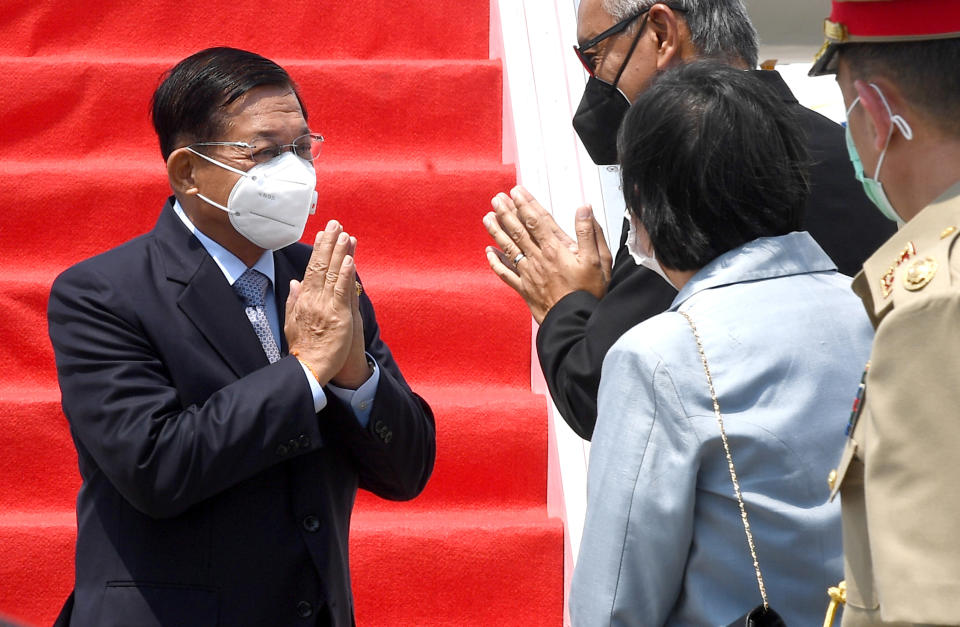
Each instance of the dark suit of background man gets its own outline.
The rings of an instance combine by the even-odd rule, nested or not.
[[[249,52],[219,48],[202,51],[174,66],[154,95],[153,118],[174,195],[165,202],[153,231],[66,270],[53,285],[49,307],[50,336],[55,350],[63,407],[76,444],[83,484],[78,497],[75,593],[60,618],[78,626],[351,625],[353,610],[347,554],[350,516],[358,486],[390,499],[410,499],[422,490],[432,470],[435,451],[434,417],[426,403],[410,390],[379,333],[372,305],[355,278],[354,239],[332,220],[311,248],[297,243],[316,198],[313,165],[323,138],[310,135],[305,111],[291,77],[275,63]],[[253,282],[266,302],[244,296],[238,286]],[[254,268],[272,280],[268,283],[246,269]]]
[[[603,359],[614,342],[626,331],[646,319],[667,309],[677,291],[653,270],[637,265],[627,248],[627,222],[611,271],[610,256],[590,209],[579,209],[576,221],[577,242],[561,236],[552,218],[523,188],[515,188],[511,198],[503,194],[493,199],[496,215],[488,214],[483,221],[502,252],[489,248],[487,256],[493,270],[524,297],[540,327],[537,337],[537,352],[552,398],[566,421],[582,438],[591,439],[596,419],[596,401]],[[621,120],[633,100],[659,72],[675,64],[701,57],[718,58],[744,69],[757,67],[757,34],[740,0],[581,0],[578,12],[578,53],[590,76],[573,124],[593,160],[600,165],[616,162],[616,136]],[[894,232],[894,224],[877,215],[851,173],[842,127],[799,104],[777,71],[755,71],[794,115],[805,132],[812,163],[809,174],[811,190],[805,210],[805,227],[845,275],[855,275],[864,260]]]

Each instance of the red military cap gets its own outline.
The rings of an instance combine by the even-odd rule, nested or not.
[[[874,43],[914,41],[960,37],[960,0],[833,0],[831,14],[824,22],[825,42],[815,59],[809,75],[815,76],[836,73],[836,52],[840,46],[850,43]]]

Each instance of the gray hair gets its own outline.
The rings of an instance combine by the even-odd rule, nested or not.
[[[758,62],[758,44],[757,33],[741,0],[603,0],[603,7],[615,20],[619,21],[659,3],[681,10],[691,33],[691,39],[700,56],[722,60],[732,63],[742,61],[755,68]]]

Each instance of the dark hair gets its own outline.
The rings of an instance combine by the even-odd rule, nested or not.
[[[183,60],[166,72],[152,99],[152,119],[159,141],[161,153],[165,161],[180,142],[211,141],[224,130],[223,108],[250,90],[260,86],[290,87],[298,98],[305,119],[307,114],[296,85],[284,69],[272,61],[252,52],[226,47],[215,47],[200,51]]]
[[[960,136],[960,117],[958,110],[960,103],[960,38],[869,44],[848,44],[840,47],[839,54],[847,63],[854,77],[867,80],[872,76],[881,75],[897,85],[905,99],[927,116],[941,130],[951,135]]]
[[[809,191],[806,174],[807,156],[803,134],[780,100],[759,78],[716,61],[698,61],[663,72],[638,98],[626,115],[618,137],[623,191],[627,207],[643,223],[659,261],[666,267],[683,271],[700,269],[718,256],[756,238],[782,235],[800,229],[805,201]]]

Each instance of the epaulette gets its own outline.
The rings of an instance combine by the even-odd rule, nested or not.
[[[953,244],[960,235],[960,183],[918,214],[898,231],[865,262],[863,269],[854,280],[853,289],[862,298],[875,327],[894,306],[950,288],[951,281],[949,261]]]

